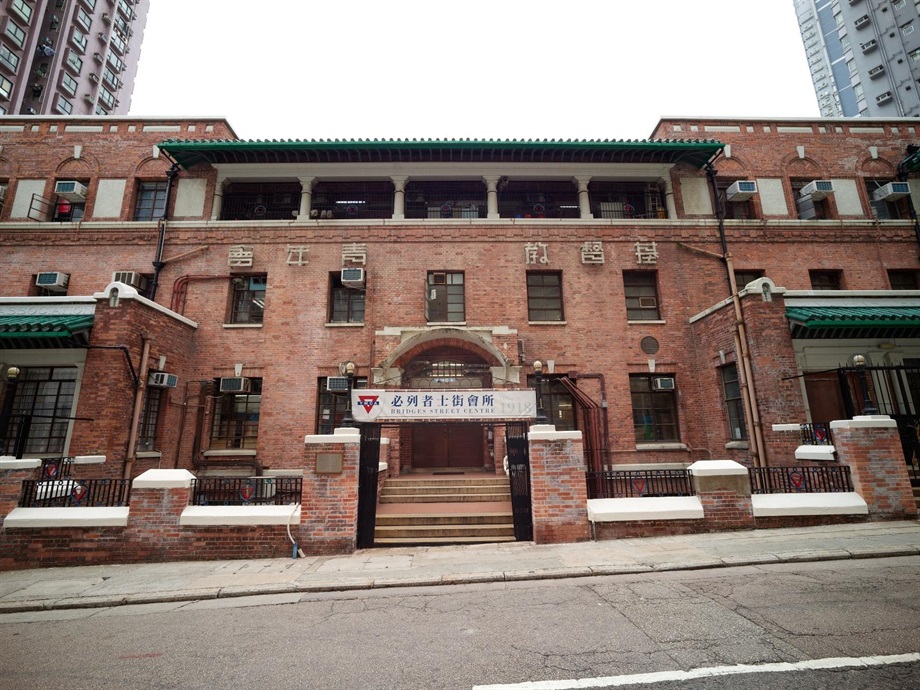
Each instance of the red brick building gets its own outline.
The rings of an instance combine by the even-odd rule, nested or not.
[[[913,120],[662,120],[648,141],[240,141],[225,120],[2,117],[0,121],[0,363],[19,370],[15,383],[5,383],[0,453],[39,456],[105,453],[105,474],[134,476],[151,467],[249,474],[303,468],[304,435],[331,433],[345,415],[345,397],[331,391],[352,361],[357,387],[424,392],[526,389],[534,385],[534,360],[543,362],[542,406],[557,430],[581,429],[590,466],[688,462],[727,457],[748,465],[789,464],[795,444],[771,425],[847,418],[873,407],[915,425],[920,401],[920,249],[912,153],[918,129]],[[435,418],[383,430],[398,468],[500,467],[505,445],[500,424],[462,413],[449,424]],[[854,355],[868,356],[868,370],[851,369]]]

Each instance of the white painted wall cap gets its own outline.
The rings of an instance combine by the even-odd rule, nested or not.
[[[299,524],[301,515],[301,505],[288,504],[284,505],[224,506],[189,506],[184,509],[179,522],[180,526],[231,525],[276,525]]]
[[[127,527],[129,507],[110,507],[106,508],[86,507],[48,507],[46,508],[14,508],[6,517],[4,521],[4,529],[21,528],[82,527]]]
[[[74,457],[74,464],[103,464],[106,460],[106,455],[81,455]]]
[[[866,415],[864,416],[857,416],[850,420],[837,420],[831,422],[831,429],[846,429],[869,428],[896,428],[897,422],[887,415]]]
[[[691,474],[695,476],[713,476],[736,475],[744,475],[748,474],[748,469],[734,460],[703,460],[695,462],[688,468]]]
[[[836,450],[833,445],[825,446],[801,445],[796,449],[795,454],[796,459],[801,460],[834,461]]]
[[[753,513],[755,517],[776,516],[830,515],[846,515],[850,514],[863,515],[868,514],[868,508],[861,496],[854,492],[835,493],[770,494],[756,494],[751,497],[752,501]]]
[[[603,499],[591,499],[587,501],[588,517],[591,522],[615,522],[639,520],[665,520],[704,519],[704,513],[700,500],[697,496],[688,496],[684,497],[646,497]]]
[[[14,456],[0,456],[0,471],[22,469],[35,469],[41,466],[41,459],[18,459]]]
[[[196,477],[190,472],[183,469],[150,469],[138,476],[132,483],[132,489],[157,489],[180,488],[189,488],[192,480]]]
[[[551,431],[533,431],[544,425],[533,426],[528,434],[528,440],[543,440],[547,441],[560,440],[582,440],[582,432],[577,430],[573,431],[554,431],[555,427],[550,426]]]

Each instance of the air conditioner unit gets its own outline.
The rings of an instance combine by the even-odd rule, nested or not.
[[[869,15],[864,15],[854,20],[854,24],[856,28],[860,28],[868,24],[870,20]]]
[[[365,286],[365,272],[363,268],[346,267],[341,269],[340,278],[342,285],[345,287],[360,288]]]
[[[149,374],[147,385],[151,387],[162,388],[176,388],[178,381],[177,375],[165,372],[154,371]]]
[[[910,195],[910,188],[908,182],[891,182],[873,191],[872,196],[874,201],[895,201]]]
[[[145,289],[147,285],[147,281],[146,277],[136,272],[130,271],[115,271],[112,276],[112,282],[120,282],[131,286],[139,290]]]
[[[652,309],[657,308],[657,298],[653,296],[640,296],[638,299],[639,303],[639,307],[645,309]]]
[[[87,103],[91,105],[95,103],[94,97],[90,94],[85,94],[83,98],[83,100]]]
[[[656,377],[652,379],[652,389],[658,391],[670,391],[675,390],[675,377]]]
[[[861,44],[861,48],[864,53],[868,53],[877,47],[877,42],[874,38],[870,40]]]
[[[807,196],[816,201],[823,199],[834,193],[833,183],[828,180],[815,180],[802,187],[799,195],[803,197]]]
[[[110,24],[112,19],[111,15],[108,13],[103,13],[102,16],[102,21],[107,24]]]
[[[892,99],[892,92],[888,91],[876,96],[876,102],[879,104],[884,103]]]
[[[88,78],[92,81],[96,83],[99,83],[99,77],[98,75],[94,73],[89,73]]]
[[[69,281],[69,274],[58,272],[41,272],[36,275],[36,286],[55,292],[65,292]]]
[[[81,202],[86,201],[87,187],[76,181],[57,181],[55,184],[54,193],[58,196],[72,202]]]
[[[735,202],[745,201],[751,198],[757,191],[756,181],[738,180],[726,189],[726,199]]]
[[[348,378],[344,376],[333,376],[327,378],[326,383],[327,391],[334,392],[347,392],[348,388]]]
[[[250,378],[241,377],[228,377],[219,379],[219,392],[224,393],[246,393],[250,392],[251,382]]]
[[[886,71],[884,65],[879,65],[867,71],[870,78],[875,78],[881,75]]]

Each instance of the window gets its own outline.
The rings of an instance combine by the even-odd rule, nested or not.
[[[747,440],[747,434],[737,364],[728,364],[720,369],[724,394],[728,417],[730,436],[731,440]]]
[[[9,19],[5,30],[6,35],[19,47],[22,48],[25,40],[25,31]]]
[[[263,320],[267,276],[263,275],[239,276],[232,279],[232,288],[230,322],[236,324],[261,324]]]
[[[33,12],[33,8],[27,4],[24,0],[12,0],[12,9],[24,20],[26,24],[30,23]]]
[[[90,31],[92,22],[90,15],[82,8],[78,8],[76,18],[77,22],[83,27],[86,32]]]
[[[83,59],[72,50],[68,51],[67,65],[72,69],[79,75],[82,69],[83,65]]]
[[[156,445],[156,439],[159,415],[161,407],[163,388],[147,387],[142,410],[138,432],[137,450],[146,451],[154,450]]]
[[[4,45],[0,44],[0,65],[6,68],[10,71],[14,73],[17,71],[21,58]]]
[[[122,38],[118,34],[113,32],[111,35],[111,40],[110,45],[116,49],[117,49],[120,54],[124,55],[127,51],[127,45],[126,41]]]
[[[318,381],[318,405],[317,410],[316,433],[321,434],[332,434],[335,428],[341,427],[347,404],[346,394],[344,391],[335,393],[327,391],[327,378],[321,377]],[[363,389],[367,387],[367,377],[355,377],[353,384],[354,389]]]
[[[896,0],[893,4],[893,8],[896,9],[901,9],[905,7],[907,3],[907,0]]]
[[[85,202],[72,202],[59,196],[55,204],[53,222],[78,222],[83,219],[85,208]]]
[[[830,210],[827,197],[822,198],[818,198],[813,194],[802,196],[801,191],[812,180],[792,180],[791,185],[798,218],[804,220],[816,220],[827,219],[831,217]]]
[[[549,424],[554,424],[558,431],[577,430],[573,396],[560,381],[561,376],[544,375],[542,381],[542,406]],[[536,385],[536,378],[530,374],[527,385],[533,389]]]
[[[104,81],[114,89],[119,89],[120,83],[114,72],[108,67],[104,67],[103,72],[103,77]]]
[[[677,411],[676,392],[674,388],[674,377],[670,375],[630,374],[630,384],[633,412],[635,439],[637,443],[679,441],[679,432],[677,420]]]
[[[330,273],[329,323],[363,323],[365,315],[365,293],[364,289],[346,287],[342,284],[340,272]]]
[[[100,87],[99,92],[99,101],[106,107],[110,109],[114,108],[115,102],[115,96],[109,90],[104,87]]]
[[[61,87],[66,91],[72,95],[75,95],[78,84],[76,80],[67,72],[62,73]]]
[[[73,44],[77,46],[81,52],[85,52],[87,47],[88,40],[86,35],[78,29],[74,27],[73,31],[72,40]]]
[[[909,58],[914,62],[920,61],[920,47],[908,53]]]
[[[210,447],[214,449],[256,449],[257,442],[262,386],[262,378],[253,378],[249,380],[250,390],[245,393],[224,393],[217,396],[214,401],[214,412]]]
[[[875,200],[874,196],[877,190],[894,180],[888,179],[867,179],[865,183],[872,216],[879,220],[896,220],[909,218],[908,201],[904,198],[882,199]]]
[[[914,26],[912,21],[901,25],[900,29],[903,36],[908,36],[914,32]]]
[[[736,270],[734,274],[736,285],[739,291],[743,289],[747,284],[765,276],[763,270],[742,270]]]
[[[660,320],[660,316],[656,272],[648,271],[624,271],[623,275],[627,314],[627,321],[641,321]]]
[[[155,182],[140,182],[134,216],[134,221],[146,221],[157,220],[165,216],[167,200],[167,182],[163,181]]]
[[[719,196],[718,203],[722,204],[725,219],[730,219],[737,220],[754,218],[754,211],[751,198],[741,198],[741,195],[736,195],[733,199],[729,199],[727,193],[728,188],[734,184],[737,180],[731,179],[723,179],[717,178],[716,184]]]
[[[812,290],[841,290],[841,272],[837,270],[811,270],[809,273]]]
[[[8,79],[0,75],[0,98],[9,99],[12,91],[13,86],[12,82]]]
[[[564,317],[563,310],[561,272],[549,272],[527,271],[528,320],[536,322],[554,322],[562,321]]]
[[[426,290],[426,321],[431,322],[465,322],[465,312],[464,274],[460,272],[435,272],[428,272]]]
[[[73,408],[77,376],[77,369],[73,367],[30,367],[22,368],[12,405],[12,414],[7,431],[7,438],[0,440],[0,454],[12,454],[24,414],[31,417],[31,423],[25,447],[25,454],[63,454]]]
[[[57,111],[63,114],[71,114],[73,109],[73,104],[62,95],[59,95],[57,101],[55,105]]]
[[[920,277],[918,277],[919,272],[915,270],[888,270],[889,282],[892,290],[916,290],[920,289]]]

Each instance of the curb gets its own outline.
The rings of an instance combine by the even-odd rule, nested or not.
[[[233,586],[195,590],[182,590],[145,594],[133,594],[0,603],[0,614],[58,610],[99,608],[173,602],[189,602],[276,594],[341,592],[412,587],[428,587],[491,583],[534,581],[672,572],[797,563],[901,557],[920,555],[920,546],[908,547],[876,548],[760,555],[748,557],[730,557],[693,563],[670,563],[655,565],[576,567],[571,568],[458,575],[446,575],[436,578],[364,580],[350,583],[330,584],[268,584],[260,586]]]

